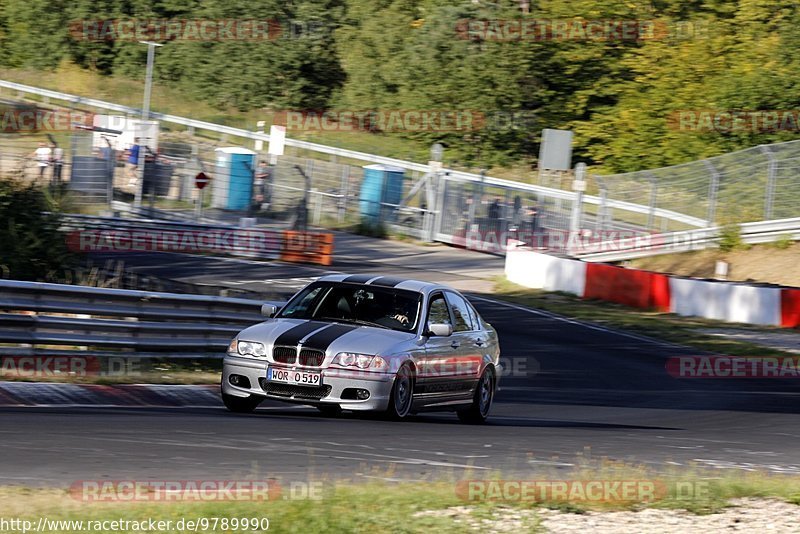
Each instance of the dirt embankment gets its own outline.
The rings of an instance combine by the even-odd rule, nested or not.
[[[747,250],[737,250],[726,252],[716,249],[712,249],[631,260],[629,267],[693,277],[714,278],[716,261],[726,261],[729,265],[727,280],[763,282],[800,287],[800,243],[795,243],[787,248],[782,249],[769,245],[754,246]]]

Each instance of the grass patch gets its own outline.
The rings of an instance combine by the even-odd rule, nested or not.
[[[646,508],[678,509],[700,514],[717,513],[730,505],[730,500],[743,497],[780,500],[796,505],[800,497],[800,477],[759,473],[710,473],[688,470],[657,474],[645,468],[607,462],[598,469],[583,469],[555,478],[546,472],[532,473],[523,479],[530,481],[601,481],[628,480],[651,481],[666,488],[656,500],[596,503],[586,501],[521,499],[469,500],[458,489],[468,481],[386,482],[354,483],[350,481],[319,480],[305,483],[307,487],[324,488],[311,498],[304,494],[287,492],[288,483],[279,482],[282,490],[266,501],[235,500],[208,502],[175,501],[167,502],[85,502],[65,489],[10,487],[0,488],[0,505],[6,518],[17,518],[37,524],[40,517],[56,520],[95,521],[114,520],[141,521],[151,518],[162,521],[171,521],[173,526],[180,520],[265,518],[269,520],[269,532],[442,532],[491,531],[502,525],[516,531],[537,529],[539,524],[538,510],[546,508],[568,513],[582,513],[587,511],[638,510]],[[513,478],[496,476],[483,482],[500,484]],[[216,527],[201,530],[207,532],[237,531],[241,529]],[[79,532],[77,528],[62,525],[58,532]],[[258,528],[247,528],[247,532],[264,532]],[[117,528],[117,532],[130,532],[134,529]]]
[[[791,353],[747,342],[714,336],[699,330],[711,328],[735,328],[741,330],[756,332],[778,332],[787,333],[786,329],[730,323],[700,318],[683,317],[672,314],[637,309],[617,304],[592,300],[586,300],[570,294],[531,289],[510,282],[503,278],[496,280],[494,297],[511,302],[548,311],[569,317],[619,329],[711,352],[735,356],[792,356]]]

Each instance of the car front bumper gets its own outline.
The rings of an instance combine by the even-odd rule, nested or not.
[[[394,374],[330,368],[321,369],[322,374],[322,386],[287,386],[266,380],[268,366],[292,370],[291,366],[270,363],[266,361],[227,355],[224,360],[221,383],[224,394],[242,397],[249,395],[256,395],[271,399],[303,404],[322,405],[338,405],[347,410],[370,411],[377,410],[381,411],[387,408],[391,391],[394,381]],[[362,400],[342,397],[346,390],[361,389],[369,391],[369,398]],[[234,386],[230,381],[231,375],[238,375],[248,379],[250,387]],[[316,371],[320,369],[301,368],[297,370]]]

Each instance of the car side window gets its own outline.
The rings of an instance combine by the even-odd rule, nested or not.
[[[431,297],[428,313],[428,322],[436,324],[452,324],[448,308],[443,294],[439,293]]]
[[[454,331],[457,332],[474,330],[473,324],[471,318],[468,304],[462,297],[454,293],[446,292],[447,300],[452,309],[455,320]]]
[[[304,295],[294,304],[287,310],[282,315],[286,317],[307,317],[309,313],[310,308],[322,290],[322,286],[319,286],[310,290]]]
[[[480,317],[474,307],[467,300],[467,305],[470,316],[471,321],[474,330],[481,330],[483,327]]]

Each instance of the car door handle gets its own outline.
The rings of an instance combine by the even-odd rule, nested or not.
[[[484,345],[486,343],[480,338],[478,338],[474,340],[475,345],[479,346],[479,347]]]
[[[456,341],[452,341],[450,345],[451,347],[455,349],[460,347],[460,342]]]

